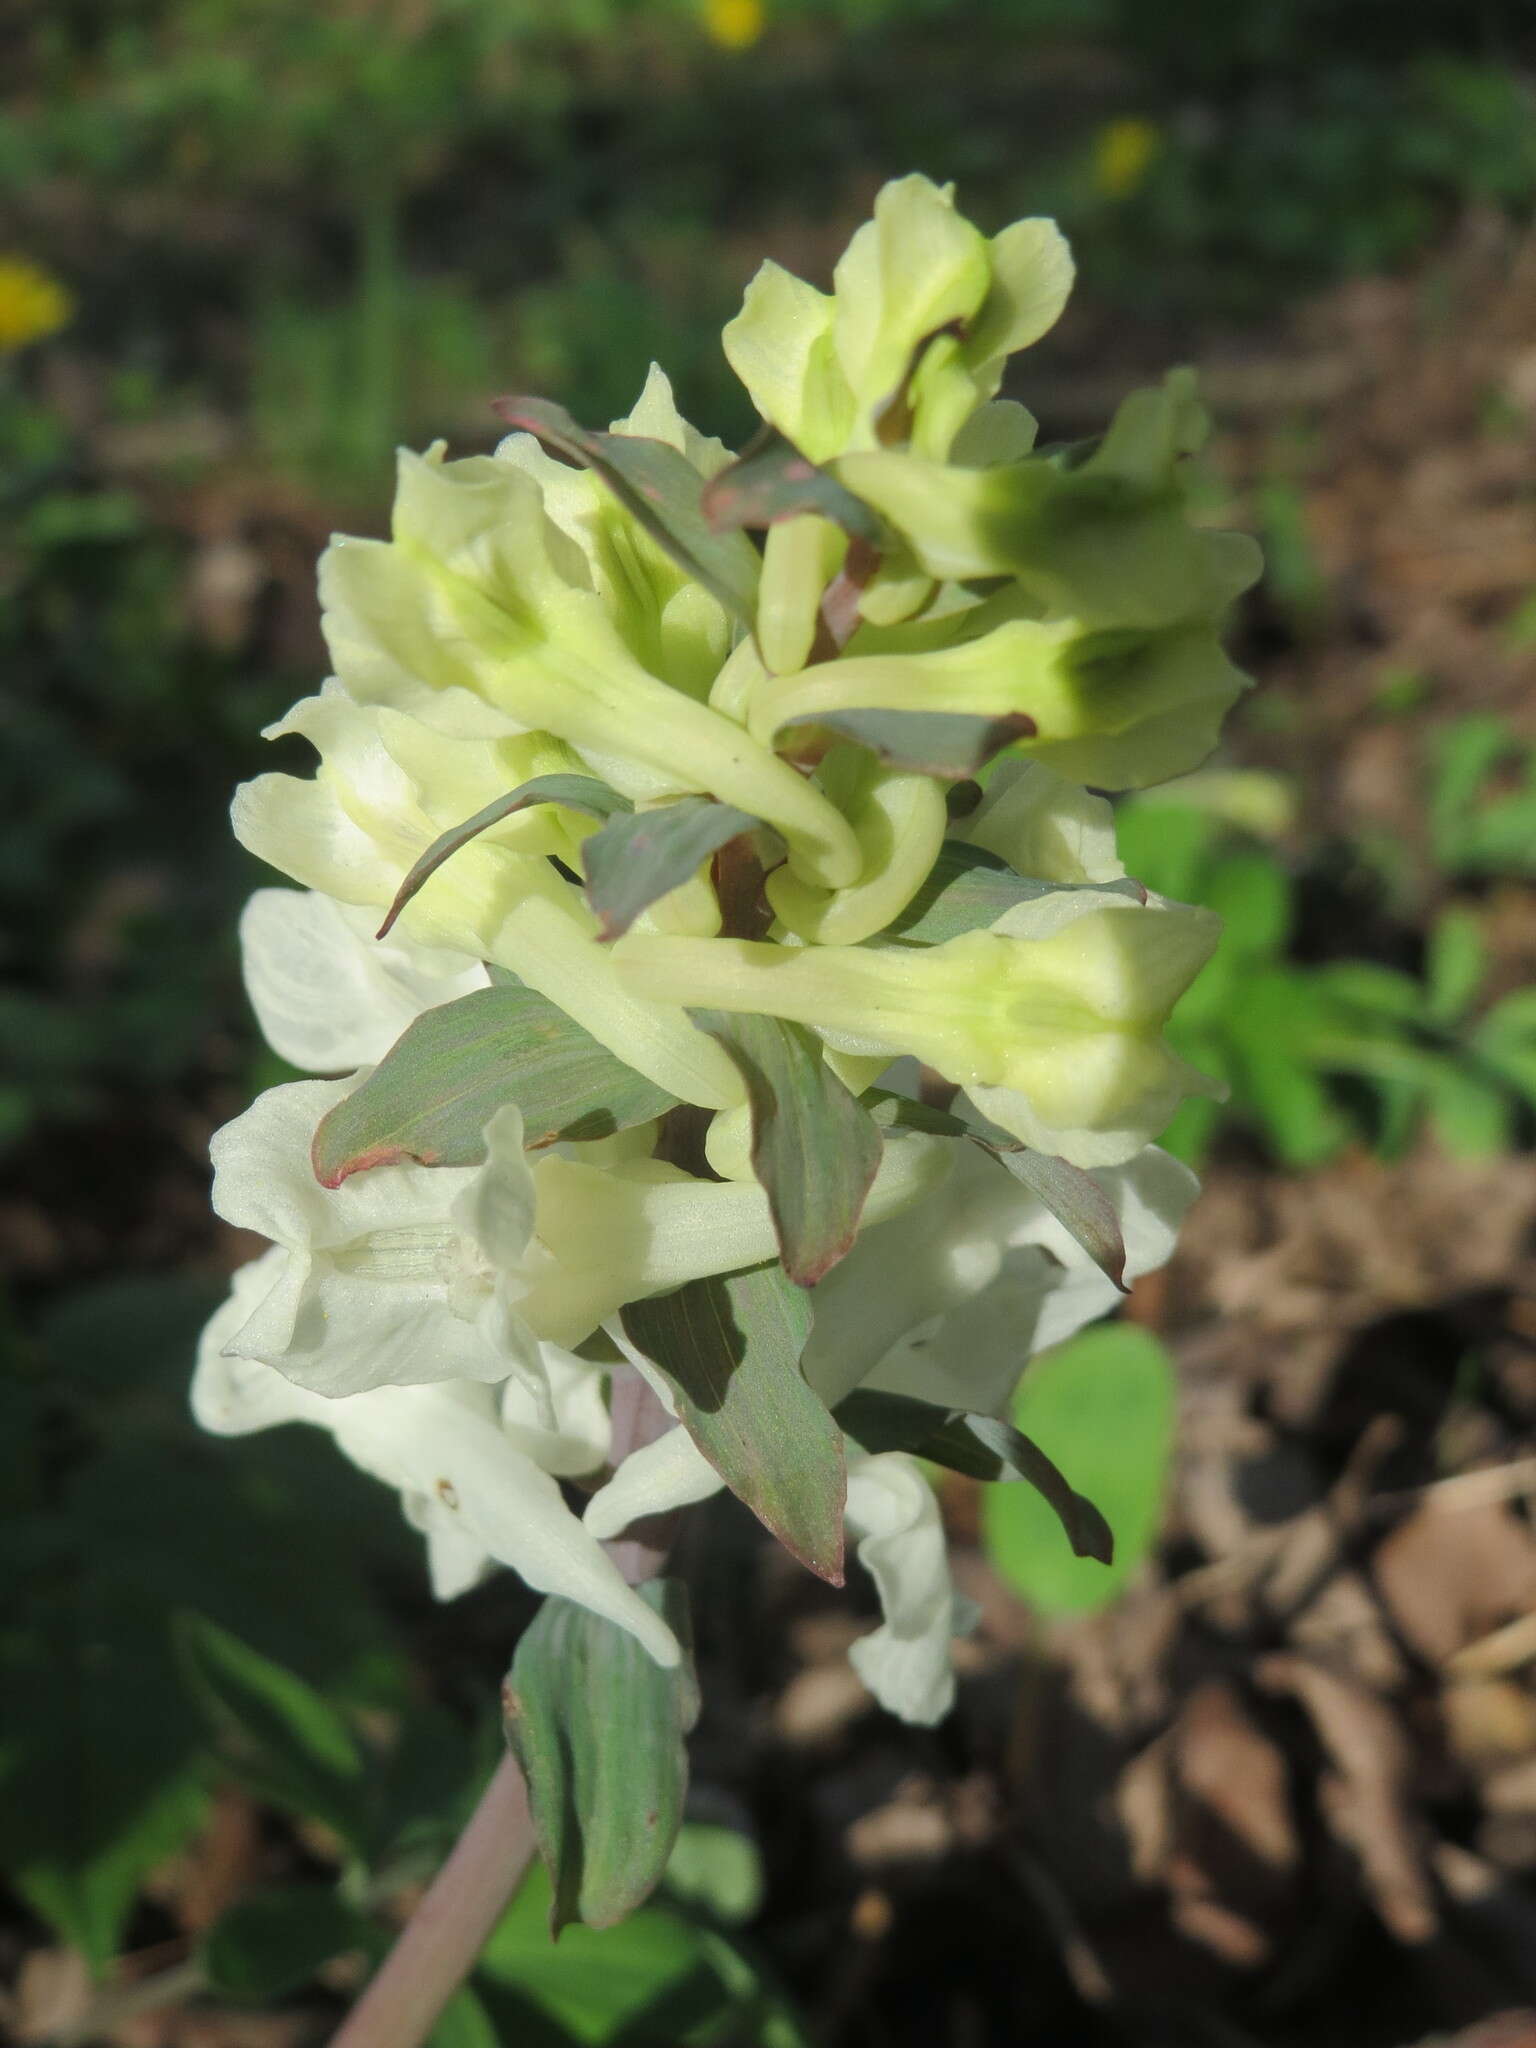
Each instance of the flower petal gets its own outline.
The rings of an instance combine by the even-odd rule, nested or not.
[[[713,1496],[725,1483],[685,1430],[679,1425],[626,1457],[610,1481],[591,1496],[584,1515],[585,1527],[598,1540],[615,1539],[636,1520],[688,1506]]]
[[[953,1703],[954,1679],[950,1647],[952,1638],[971,1625],[971,1614],[954,1595],[937,1501],[915,1460],[897,1452],[850,1461],[846,1523],[858,1540],[858,1557],[875,1581],[885,1619],[882,1626],[853,1645],[849,1653],[854,1669],[884,1707],[906,1721],[930,1726],[943,1718]]]
[[[410,1023],[425,1011],[488,984],[483,964],[469,956],[420,946],[397,935],[382,943],[371,938],[372,913],[358,913],[324,893],[273,888],[257,890],[246,904],[239,926],[245,987],[265,1039],[279,1055],[300,1069],[336,1075],[380,1060]]]

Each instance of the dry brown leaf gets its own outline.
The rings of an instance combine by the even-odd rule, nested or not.
[[[1447,1685],[1440,1701],[1449,1744],[1455,1756],[1480,1777],[1521,1760],[1536,1758],[1536,1694],[1506,1679],[1471,1679]]]
[[[1504,1503],[1479,1502],[1460,1508],[1430,1499],[1381,1542],[1371,1563],[1375,1583],[1404,1640],[1428,1663],[1439,1668],[1467,1646],[1536,1604],[1536,1544],[1527,1525]]]
[[[1437,1916],[1433,1893],[1424,1866],[1420,1824],[1410,1805],[1413,1757],[1398,1719],[1385,1705],[1358,1685],[1306,1657],[1276,1652],[1259,1660],[1254,1675],[1269,1690],[1291,1694],[1304,1707],[1335,1770],[1319,1785],[1321,1804],[1336,1834],[1357,1852],[1377,1912],[1393,1934],[1404,1942],[1426,1941],[1436,1930]]]

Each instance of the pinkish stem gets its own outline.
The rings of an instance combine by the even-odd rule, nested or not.
[[[393,1947],[332,2040],[330,2048],[419,2048],[470,1970],[533,1859],[535,1839],[525,1783],[511,1754],[502,1759],[458,1840]],[[640,1376],[620,1371],[613,1383],[611,1461],[615,1464],[674,1425]],[[632,1586],[657,1575],[666,1559],[672,1516],[639,1522],[606,1547]]]

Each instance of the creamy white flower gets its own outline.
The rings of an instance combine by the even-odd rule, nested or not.
[[[954,1595],[937,1501],[916,1460],[897,1453],[866,1455],[849,1446],[845,1527],[858,1544],[859,1558],[874,1579],[884,1618],[881,1626],[853,1646],[849,1658],[879,1704],[906,1721],[932,1725],[948,1712],[955,1691],[949,1643],[973,1624],[972,1609]],[[722,1490],[723,1483],[681,1426],[630,1455],[588,1505],[585,1522],[590,1535],[607,1540],[644,1515],[694,1504]]]
[[[1122,877],[1126,871],[1117,854],[1112,805],[1038,762],[1006,761],[990,775],[981,804],[952,828],[951,836],[998,854],[1021,876],[1065,884],[1102,883]]]
[[[334,680],[267,730],[267,736],[302,734],[321,756],[314,778],[266,774],[238,788],[231,813],[235,835],[251,852],[308,887],[382,917],[411,867],[439,838],[530,778],[582,765],[544,734],[494,740],[449,736],[390,706],[357,704]],[[725,1053],[674,1004],[639,1002],[625,989],[581,890],[560,877],[547,854],[572,863],[590,823],[558,805],[543,804],[515,813],[466,843],[430,877],[403,910],[396,932],[430,949],[493,962],[516,973],[628,1063],[682,1099],[719,1109],[743,1099],[741,1075]]]
[[[952,1179],[924,1210],[928,1231],[902,1230],[905,1218],[896,1218],[853,1248],[859,1262],[826,1300],[819,1299],[842,1270],[836,1268],[818,1290],[817,1318],[805,1364],[814,1384],[838,1383],[882,1345],[868,1371],[852,1382],[980,1413],[1003,1413],[1029,1358],[1111,1311],[1121,1299],[1113,1284],[1051,1212],[1019,1182],[977,1149],[967,1147]],[[1095,1169],[1090,1176],[1109,1197],[1121,1223],[1128,1281],[1161,1267],[1171,1257],[1182,1218],[1200,1190],[1197,1179],[1182,1163],[1153,1146],[1125,1166]],[[882,1344],[900,1313],[910,1313],[905,1329]],[[891,1309],[869,1317],[870,1305],[890,1302]]]
[[[297,1385],[269,1366],[230,1352],[280,1278],[287,1255],[276,1246],[236,1273],[230,1295],[203,1331],[192,1393],[193,1412],[203,1427],[220,1435],[241,1435],[293,1420],[325,1428],[352,1462],[400,1492],[407,1517],[426,1536],[433,1587],[439,1598],[450,1598],[476,1582],[491,1561],[514,1569],[533,1589],[571,1599],[632,1632],[660,1664],[674,1665],[680,1653],[671,1631],[626,1584],[609,1557],[566,1506],[553,1474],[591,1468],[607,1454],[607,1428],[598,1369],[546,1346],[544,1378],[552,1393],[554,1428],[542,1428],[519,1391],[458,1380],[433,1385],[385,1386],[332,1399]]]
[[[627,1302],[707,1275],[742,1269],[776,1256],[777,1244],[765,1191],[755,1182],[699,1181],[670,1164],[641,1156],[603,1166],[543,1153],[532,1164],[522,1150],[522,1115],[508,1104],[486,1126],[487,1162],[479,1168],[382,1164],[352,1174],[334,1189],[319,1185],[309,1151],[316,1124],[356,1083],[351,1080],[291,1083],[269,1091],[215,1137],[213,1206],[227,1221],[274,1240],[288,1255],[244,1325],[228,1339],[231,1351],[267,1363],[316,1393],[340,1397],[378,1386],[462,1379],[496,1382],[518,1374],[541,1403],[548,1399],[540,1344],[576,1345]],[[872,1226],[937,1185],[950,1166],[944,1141],[906,1136],[887,1145],[865,1209]]]
[[[750,1266],[773,1256],[777,1245],[764,1191],[756,1184],[702,1182],[665,1163],[641,1157],[606,1169],[544,1154],[532,1167],[522,1149],[522,1115],[508,1104],[487,1124],[484,1167],[376,1165],[326,1189],[313,1177],[309,1145],[320,1118],[356,1084],[349,1080],[293,1083],[269,1091],[215,1137],[213,1207],[225,1220],[274,1240],[288,1255],[244,1325],[229,1338],[230,1351],[271,1364],[314,1392],[337,1397],[384,1385],[521,1377],[544,1400],[540,1341],[576,1345],[625,1302],[715,1272]],[[891,1148],[872,1198],[877,1216],[932,1182],[932,1158],[905,1143]]]
[[[410,1024],[425,1011],[490,984],[484,963],[464,952],[420,945],[396,932],[381,942],[372,936],[379,914],[340,902],[320,891],[267,888],[254,892],[242,914],[239,927],[244,985],[265,1039],[280,1056],[302,1070],[336,1075],[378,1062]]]
[[[314,1393],[335,1397],[379,1387],[463,1379],[495,1382],[516,1372],[539,1384],[539,1343],[514,1306],[526,1289],[536,1198],[516,1108],[502,1109],[487,1130],[488,1158],[482,1169],[388,1165],[352,1175],[337,1189],[322,1188],[310,1168],[310,1146],[317,1123],[355,1085],[349,1080],[294,1083],[270,1090],[213,1138],[213,1207],[225,1220],[273,1240],[287,1254],[244,1324],[227,1339],[232,1354],[268,1363]]]
[[[850,1459],[845,1520],[849,1533],[857,1539],[859,1559],[874,1580],[884,1617],[882,1625],[850,1646],[850,1663],[878,1702],[907,1722],[930,1725],[944,1719],[954,1700],[951,1640],[974,1625],[975,1609],[955,1594],[949,1570],[945,1537],[936,1496],[917,1461],[898,1452]]]
[[[1003,1411],[1030,1357],[1111,1310],[1119,1298],[1113,1285],[1051,1213],[1025,1187],[977,1148],[956,1146],[954,1169],[938,1189],[893,1218],[870,1228],[813,1291],[815,1317],[803,1364],[809,1382],[832,1408],[860,1385],[983,1414]],[[852,1653],[860,1674],[881,1703],[908,1720],[938,1720],[949,1705],[948,1641],[968,1625],[951,1595],[936,1504],[916,1465],[895,1453],[864,1457],[850,1446],[847,1524],[880,1591],[887,1624]],[[614,1537],[635,1520],[709,1498],[722,1483],[681,1426],[630,1456],[587,1505],[585,1525],[598,1538]],[[1165,1263],[1199,1183],[1183,1164],[1150,1146],[1130,1165],[1093,1172],[1120,1217],[1131,1279]],[[643,1371],[646,1365],[625,1342],[626,1355]]]

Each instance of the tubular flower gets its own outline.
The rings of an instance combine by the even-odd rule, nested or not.
[[[1186,480],[1207,428],[1187,374],[1126,399],[1098,443],[1042,450],[1026,406],[1001,394],[1008,360],[1051,328],[1071,288],[1072,258],[1051,222],[1025,219],[987,237],[958,211],[953,190],[916,176],[888,185],[822,291],[766,264],[724,334],[727,357],[768,427],[740,458],[690,426],[655,368],[629,417],[595,433],[539,399],[497,401],[514,430],[490,454],[401,453],[388,540],[336,537],[319,566],[332,677],[270,729],[314,748],[312,773],[260,775],[235,796],[238,838],[298,888],[259,889],[240,924],[247,992],[274,1050],[319,1078],[270,1089],[213,1140],[216,1210],[271,1246],[241,1271],[203,1338],[193,1405],[216,1433],[305,1420],[399,1493],[445,1599],[498,1564],[630,1631],[665,1665],[680,1642],[603,1551],[636,1519],[732,1488],[797,1555],[835,1581],[847,1543],[875,1579],[884,1619],[852,1652],[865,1684],[894,1713],[931,1722],[952,1698],[951,1637],[965,1625],[923,1459],[949,1457],[976,1417],[1014,1478],[1040,1477],[996,1425],[1032,1355],[1116,1306],[1115,1282],[1166,1260],[1194,1182],[1151,1144],[1185,1095],[1212,1087],[1168,1050],[1164,1024],[1217,939],[1210,913],[1147,895],[1118,859],[1111,792],[1196,768],[1245,682],[1220,645],[1224,613],[1256,573],[1252,543],[1193,523]],[[627,1452],[609,1405],[640,1374],[675,1426]],[[596,1489],[579,1521],[557,1483],[576,1476]]]
[[[619,945],[621,972],[638,995],[668,991],[687,1003],[731,1011],[765,1012],[813,1026],[849,1051],[911,1053],[969,1091],[984,1112],[1026,1142],[1087,1167],[1130,1159],[1166,1123],[1184,1096],[1209,1085],[1165,1046],[1161,1033],[1174,1003],[1215,947],[1220,923],[1210,913],[1152,898],[1144,906],[1101,890],[1048,894],[1010,909],[991,927],[929,946],[784,946],[746,940],[631,937]]]

